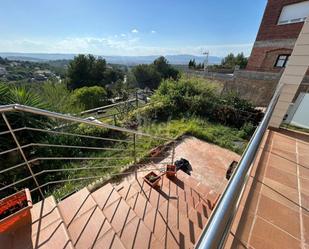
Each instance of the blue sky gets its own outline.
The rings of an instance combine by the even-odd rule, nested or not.
[[[230,52],[236,53],[242,51],[248,56],[256,36],[267,0],[152,0],[5,0],[1,0],[0,7],[0,52],[85,53],[92,53],[100,55],[143,55],[188,54],[199,54],[204,50],[209,50],[211,55],[223,56]]]

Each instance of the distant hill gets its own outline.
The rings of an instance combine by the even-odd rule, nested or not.
[[[35,62],[40,62],[56,60],[69,60],[73,59],[76,54],[56,54],[34,53],[1,53],[0,51],[0,56],[12,60],[30,61]],[[139,56],[109,56],[99,55],[106,59],[108,63],[117,64],[131,65],[140,64],[148,64],[153,62],[159,55]],[[205,57],[201,56],[190,55],[184,54],[186,55],[164,55],[171,64],[187,65],[190,59],[195,59],[196,63],[202,63]],[[219,64],[222,58],[214,56],[209,56],[209,64]]]

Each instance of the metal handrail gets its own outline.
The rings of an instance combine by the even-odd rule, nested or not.
[[[100,140],[116,142],[128,143],[132,143],[132,141],[130,140],[125,140],[109,138],[93,136],[88,135],[84,135],[73,133],[50,130],[48,130],[37,128],[29,127],[25,127],[21,129],[16,129],[14,130],[19,131],[23,129],[25,130],[32,131],[44,132],[53,134],[70,136],[83,138]]]
[[[102,110],[108,109],[113,107],[127,103],[136,102],[136,101],[135,97],[134,99],[130,99],[125,101],[120,102],[108,105],[107,105],[100,107],[95,108],[83,111],[80,114],[82,115],[95,112]]]
[[[128,150],[130,149],[123,149],[104,147],[100,147],[84,146],[66,145],[58,144],[54,144],[36,143],[31,143],[21,146],[22,149],[30,147],[43,147],[62,148],[81,149],[89,150],[93,150],[114,151],[125,151],[132,152],[133,150],[134,149]],[[14,148],[3,151],[0,152],[0,155],[2,155],[15,151],[19,150],[18,146]],[[136,150],[134,151],[141,152],[141,150],[140,150]]]
[[[0,106],[0,113],[4,113],[10,111],[19,111],[26,112],[34,114],[42,115],[47,117],[59,119],[74,122],[86,124],[99,127],[101,128],[105,128],[121,132],[124,132],[141,136],[152,137],[150,138],[160,139],[165,141],[169,141],[173,139],[172,138],[168,138],[156,136],[126,128],[121,127],[108,124],[104,123],[100,122],[102,123],[93,122],[89,120],[58,113],[45,110],[33,107],[26,106],[18,104],[11,104],[13,105],[8,105]]]
[[[274,95],[260,124],[251,139],[236,169],[210,217],[200,236],[195,248],[200,249],[211,249],[224,248],[225,243],[230,231],[233,221],[238,209],[249,175],[251,171],[254,160],[256,156],[265,133],[267,129],[272,116],[272,114],[278,101],[280,94],[281,86],[279,86]]]
[[[85,170],[89,171],[96,169],[112,168],[118,166],[116,165],[107,165],[100,167],[87,167],[48,169],[44,169],[38,172],[33,171],[36,166],[38,161],[65,160],[73,161],[80,160],[96,160],[113,161],[117,164],[117,160],[124,160],[128,161],[132,160],[130,165],[140,165],[138,160],[142,159],[145,160],[152,159],[154,160],[166,158],[167,157],[148,157],[144,155],[140,158],[138,157],[137,153],[144,152],[136,148],[138,136],[143,136],[152,139],[160,140],[169,142],[174,139],[164,137],[154,136],[153,135],[129,129],[102,123],[93,122],[89,120],[67,115],[36,108],[17,104],[10,105],[0,106],[0,112],[7,126],[8,130],[0,132],[0,135],[4,135],[11,134],[17,147],[12,148],[0,152],[1,156],[14,151],[19,151],[24,161],[16,165],[0,170],[0,174],[26,166],[27,166],[30,173],[30,175],[21,179],[17,179],[1,188],[0,191],[8,189],[32,179],[35,183],[36,187],[30,191],[39,190],[42,199],[44,199],[43,187],[55,183],[62,183],[70,181],[86,179],[93,179],[104,176],[98,176],[98,175],[82,177],[75,179],[62,179],[44,183],[43,185],[39,183],[37,177],[41,175],[56,172]],[[86,124],[91,126],[123,132],[133,136],[133,140],[127,139],[108,138],[96,136],[86,135],[55,130],[55,128],[48,128],[44,129],[40,128],[28,127],[12,128],[6,116],[6,112],[24,112],[43,116],[67,122],[75,122],[81,124]],[[58,135],[64,135],[89,139],[94,139],[119,143],[127,143],[123,146],[132,145],[134,148],[109,148],[113,146],[100,147],[94,146],[80,145],[37,143],[19,144],[16,134],[21,131],[29,131],[47,133]],[[33,146],[42,147],[69,148],[72,149],[101,150],[120,152],[120,156],[109,156],[103,157],[99,155],[80,156],[59,156],[28,158],[31,154],[26,154],[23,150]],[[118,175],[123,173],[114,173]],[[125,154],[122,152],[128,152]]]

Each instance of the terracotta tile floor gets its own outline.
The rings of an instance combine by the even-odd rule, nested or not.
[[[236,216],[232,231],[235,236],[231,236],[225,248],[278,248],[282,249],[299,248],[309,248],[309,156],[309,135],[283,130],[270,130],[262,147],[261,157],[256,162],[247,186],[243,200]]]
[[[193,169],[192,174],[192,178],[203,184],[204,186],[209,187],[209,189],[221,194],[226,185],[227,181],[225,177],[227,169],[232,162],[240,160],[240,156],[232,151],[222,148],[218,146],[204,141],[191,136],[186,136],[176,145],[175,150],[175,160],[180,160],[178,159],[184,158],[188,160],[192,166]],[[171,157],[169,154],[166,158],[161,160],[161,161],[144,166],[143,169],[151,168],[152,170],[161,167],[165,164],[170,163]],[[134,181],[135,175],[133,174],[123,179],[130,182]],[[145,172],[139,172],[137,176],[142,178],[145,174]]]

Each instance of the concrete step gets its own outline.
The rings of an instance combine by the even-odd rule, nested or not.
[[[96,202],[95,202],[87,188],[84,188],[76,193],[60,202],[58,206],[73,242],[74,248],[89,248],[98,247],[98,245],[102,245],[102,241],[105,241],[107,248],[125,248],[122,244],[119,238],[106,217],[104,215]]]
[[[29,221],[29,225],[25,225],[16,230],[14,233],[8,234],[0,234],[0,245],[5,245],[5,248],[19,249],[46,248],[50,249],[55,248],[61,248],[72,249],[74,248],[67,230],[57,206],[56,202],[53,196],[50,196],[44,200],[37,203],[32,207],[31,212],[31,220]]]
[[[155,245],[157,240],[154,235],[145,224],[142,219],[140,219],[134,211],[111,184],[107,184],[91,194],[106,217],[121,240],[124,246],[129,249],[134,248],[152,248],[152,245]]]

